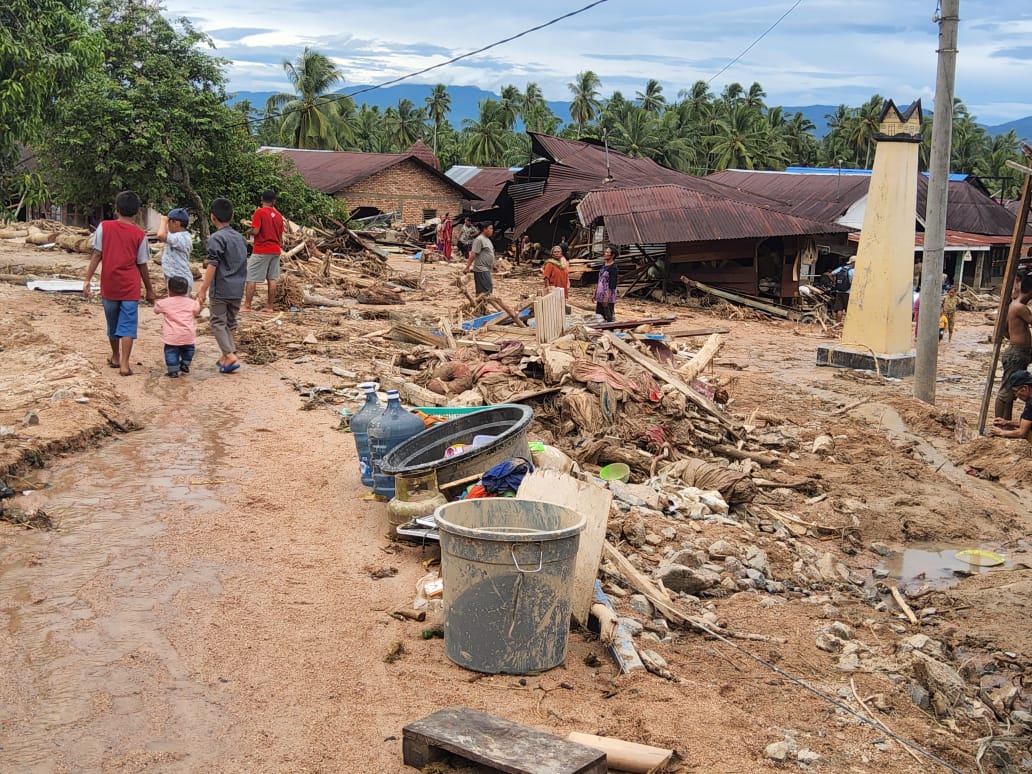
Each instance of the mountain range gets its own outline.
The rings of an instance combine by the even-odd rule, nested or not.
[[[418,106],[424,105],[432,89],[431,84],[409,84],[405,83],[370,90],[355,97],[356,103],[380,106],[381,110],[396,105],[400,99],[409,99]],[[498,100],[500,95],[474,86],[448,86],[448,92],[451,98],[451,108],[448,118],[452,125],[460,129],[463,118],[475,118],[478,114],[478,102],[489,98]],[[799,111],[814,124],[816,137],[822,137],[829,131],[827,116],[835,111],[837,105],[809,105],[805,106],[783,106],[783,112],[788,117]],[[1032,115],[1009,122],[984,127],[990,135],[995,136],[1014,129],[1020,139],[1032,139]],[[248,99],[256,109],[261,109],[273,92],[257,92],[241,91],[230,96],[230,103]],[[548,107],[565,122],[569,117],[570,101],[547,101]],[[368,86],[352,86],[340,90],[336,93],[349,94],[372,88]],[[634,98],[629,93],[626,98]]]

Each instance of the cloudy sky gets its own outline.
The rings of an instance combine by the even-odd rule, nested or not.
[[[578,71],[592,69],[602,78],[604,96],[619,88],[629,98],[651,77],[661,81],[668,98],[701,78],[718,93],[727,82],[762,83],[771,105],[859,104],[876,92],[904,104],[920,96],[930,110],[935,86],[937,33],[935,0],[805,0],[724,74],[716,75],[794,4],[796,0],[725,0],[707,4],[682,0],[608,0],[601,5],[551,27],[421,77],[412,82],[474,85],[497,92],[503,84],[537,82],[549,100],[569,100],[568,83]],[[415,0],[358,3],[353,0],[165,0],[168,16],[187,16],[214,39],[219,55],[231,60],[230,89],[242,91],[284,90],[287,85],[281,64],[308,44],[333,57],[346,75],[346,85],[378,83],[438,63],[587,5],[589,0],[521,0],[466,7]],[[1032,115],[1032,3],[1015,0],[962,0],[956,92],[982,123],[993,124]]]

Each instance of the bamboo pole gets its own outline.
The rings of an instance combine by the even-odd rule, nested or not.
[[[1006,326],[1007,309],[1011,301],[1011,292],[1024,238],[1027,223],[1032,203],[1032,170],[1023,167],[1025,175],[1021,198],[1012,237],[1012,242],[1004,277],[993,340],[993,353],[987,375],[978,421],[979,433],[984,432],[988,415],[988,410],[1001,348]],[[1032,151],[1026,144],[1021,148],[1028,156]]]

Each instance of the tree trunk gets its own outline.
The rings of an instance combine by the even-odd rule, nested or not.
[[[199,228],[202,245],[206,243],[210,233],[208,214],[199,193],[192,187],[189,171],[184,164],[180,163],[179,168],[180,175],[176,182],[182,192],[186,195],[197,214],[196,222]]]

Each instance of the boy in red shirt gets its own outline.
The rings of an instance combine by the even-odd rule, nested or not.
[[[268,188],[262,195],[262,204],[254,213],[248,235],[253,238],[253,247],[252,254],[248,261],[244,301],[240,311],[245,312],[252,311],[252,303],[258,282],[268,281],[268,297],[263,312],[273,312],[276,295],[276,283],[280,276],[280,262],[281,240],[284,229],[283,217],[275,207],[276,192]]]
[[[154,312],[163,316],[162,337],[167,373],[170,378],[177,378],[181,372],[188,373],[195,353],[196,326],[194,317],[202,311],[200,303],[188,295],[189,285],[185,277],[173,276],[166,281],[170,296],[154,303]]]
[[[83,295],[89,299],[91,292],[91,281],[97,267],[101,266],[101,296],[107,324],[107,335],[111,348],[108,366],[119,369],[120,376],[132,376],[130,359],[134,340],[137,338],[138,312],[141,279],[146,292],[146,301],[152,304],[155,298],[147,266],[150,256],[146,233],[131,221],[140,209],[140,198],[132,191],[122,191],[115,199],[116,219],[102,222],[95,232],[92,252],[83,287]]]

